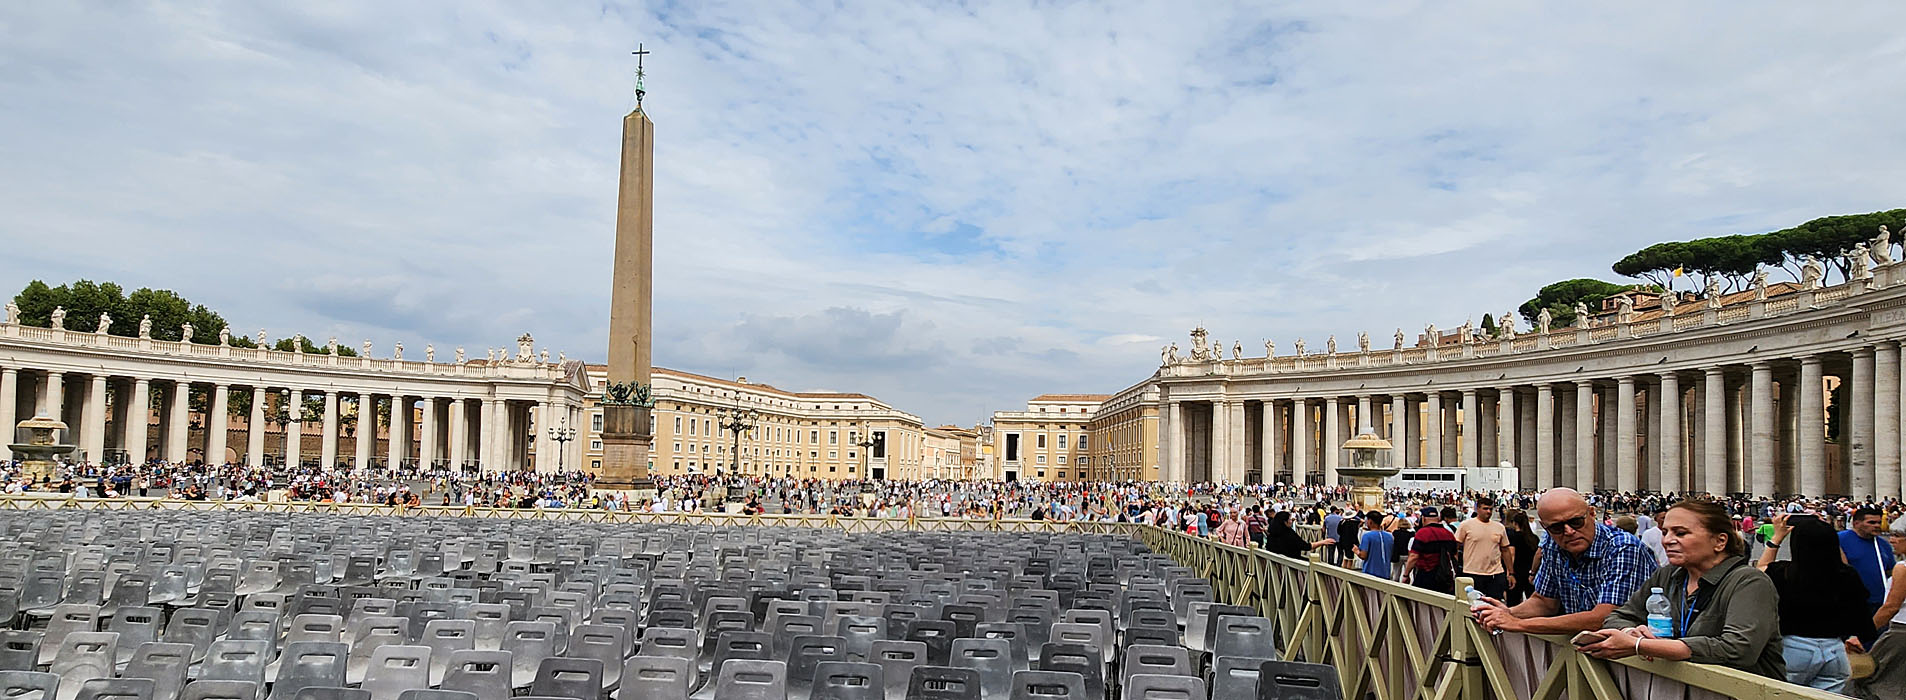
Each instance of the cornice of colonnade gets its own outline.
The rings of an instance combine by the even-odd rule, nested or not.
[[[0,324],[0,368],[165,381],[188,381],[194,384],[301,390],[305,392],[418,396],[453,398],[580,402],[587,392],[568,380],[558,365],[531,364],[491,367],[474,363],[456,364],[338,357],[335,364],[329,364],[330,355],[304,355],[298,364],[271,361],[269,357],[297,353],[261,353],[257,350],[130,338]],[[152,350],[112,347],[107,344],[139,344]],[[183,353],[191,351],[216,353],[212,356]]]
[[[1745,370],[1751,363],[1766,362],[1778,367],[1798,367],[1800,359],[1906,340],[1906,283],[1850,295],[1832,305],[1634,337],[1622,337],[1585,344],[1509,353],[1502,352],[1386,366],[1356,366],[1360,353],[1338,354],[1336,369],[1273,372],[1238,370],[1236,361],[1226,361],[1228,372],[1183,376],[1184,365],[1167,368],[1148,380],[1158,387],[1159,401],[1244,401],[1314,399],[1334,397],[1414,395],[1552,384],[1571,385],[1579,381],[1613,382],[1624,376],[1648,377],[1669,373],[1696,375],[1716,366]],[[1463,346],[1445,346],[1438,354],[1464,354]],[[1587,331],[1553,330],[1552,337]],[[1499,340],[1474,345],[1499,348]],[[1188,367],[1194,370],[1215,366],[1207,363]],[[1369,354],[1391,356],[1393,351],[1381,350]]]

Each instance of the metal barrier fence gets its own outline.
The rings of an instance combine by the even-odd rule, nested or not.
[[[1481,698],[1553,700],[1563,698],[1606,700],[1645,698],[1652,700],[1839,698],[1844,697],[1720,666],[1630,658],[1609,662],[1579,654],[1564,637],[1504,633],[1493,636],[1469,615],[1466,600],[1328,564],[1315,556],[1301,561],[1261,550],[1236,547],[1164,529],[1140,526],[1133,533],[1151,549],[1167,555],[1210,579],[1219,602],[1252,607],[1275,622],[1284,658],[1336,666],[1347,698],[1415,699]]]
[[[152,498],[90,499],[40,495],[0,496],[0,510],[146,510],[153,509],[512,519],[753,527],[812,527],[863,533],[906,531],[957,532],[1067,532],[1131,536],[1210,580],[1218,602],[1252,607],[1274,622],[1285,659],[1335,665],[1347,698],[1416,699],[1577,699],[1720,700],[1834,699],[1844,697],[1719,666],[1629,658],[1610,663],[1580,654],[1562,637],[1507,633],[1491,635],[1467,614],[1468,601],[1322,562],[1316,555],[1303,561],[1138,524],[1005,519],[914,518],[900,519],[799,515],[754,515],[622,512],[572,509],[507,509],[453,506],[402,507],[311,502],[194,501]],[[1313,525],[1298,529],[1313,542],[1320,534]]]

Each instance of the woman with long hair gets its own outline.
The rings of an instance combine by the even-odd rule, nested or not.
[[[1267,528],[1266,549],[1273,553],[1297,559],[1304,559],[1310,550],[1334,544],[1334,540],[1325,539],[1315,543],[1308,543],[1291,525],[1291,513],[1287,511],[1279,511],[1273,515]]]
[[[1767,572],[1779,595],[1779,619],[1786,678],[1789,682],[1842,694],[1851,675],[1848,652],[1861,650],[1859,638],[1870,635],[1874,625],[1864,604],[1866,589],[1857,571],[1843,561],[1836,531],[1814,514],[1781,514],[1773,517],[1775,531],[1755,566]],[[1783,547],[1791,551],[1791,561],[1775,561],[1778,552]]]
[[[1775,586],[1768,575],[1744,561],[1745,543],[1736,531],[1725,509],[1716,502],[1689,500],[1677,503],[1663,516],[1664,546],[1671,565],[1657,568],[1623,605],[1609,615],[1598,633],[1586,633],[1577,649],[1596,658],[1616,659],[1633,656],[1723,665],[1781,681],[1785,679]],[[1658,634],[1649,626],[1647,604],[1652,589],[1661,589],[1668,602],[1668,635]]]
[[[1509,574],[1509,587],[1504,601],[1513,606],[1523,601],[1534,592],[1534,576],[1537,568],[1540,551],[1540,540],[1533,530],[1527,513],[1520,509],[1511,509],[1506,514],[1505,521],[1508,532],[1508,537],[1514,552],[1513,561],[1507,562]]]

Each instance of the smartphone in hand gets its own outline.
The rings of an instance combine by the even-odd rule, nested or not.
[[[1597,631],[1583,631],[1578,633],[1571,639],[1571,643],[1578,648],[1594,644],[1602,641],[1606,639],[1606,635]]]

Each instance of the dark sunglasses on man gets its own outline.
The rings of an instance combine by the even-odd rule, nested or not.
[[[1578,531],[1582,531],[1588,524],[1588,518],[1585,516],[1577,516],[1577,517],[1545,525],[1545,529],[1552,535],[1563,535],[1566,529]]]

